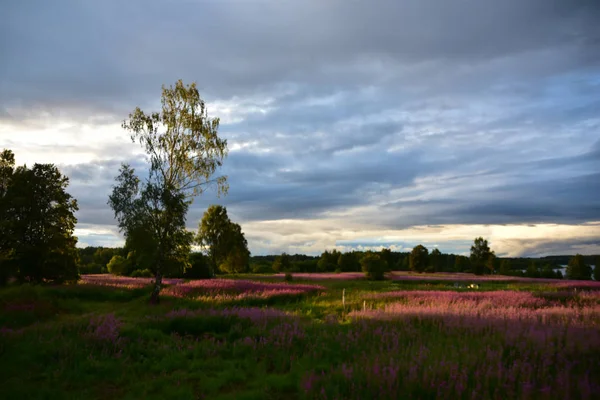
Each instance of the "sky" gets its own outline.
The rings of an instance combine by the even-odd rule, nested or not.
[[[0,4],[0,147],[13,149],[18,164],[55,163],[70,179],[69,191],[78,201],[76,236],[80,245],[119,246],[124,242],[107,201],[121,162],[143,167],[143,151],[119,125],[137,105],[147,112],[159,110],[162,85],[196,82],[210,116],[222,119],[218,133],[228,141],[229,154],[220,173],[227,175],[230,189],[225,198],[208,191],[194,201],[186,224],[194,231],[209,204],[225,204],[231,219],[241,225],[253,254],[301,253],[318,255],[327,248],[340,250],[389,248],[406,252],[416,245],[467,255],[475,237],[484,236],[499,256],[528,256],[600,253],[600,3],[595,0],[368,0],[200,0],[64,1],[23,0]]]

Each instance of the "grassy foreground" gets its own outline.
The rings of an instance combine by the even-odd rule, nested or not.
[[[160,306],[149,307],[147,281],[128,281],[106,277],[89,278],[85,284],[60,287],[13,287],[0,289],[0,399],[387,399],[420,398],[487,399],[591,399],[600,392],[600,291],[598,285],[561,282],[480,281],[478,290],[457,289],[447,280],[370,282],[361,280],[314,279],[285,283],[280,279],[245,276],[244,280],[172,281]]]

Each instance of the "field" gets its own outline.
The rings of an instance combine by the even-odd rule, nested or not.
[[[249,276],[201,281],[167,280],[160,306],[148,306],[151,279],[88,275],[77,285],[46,287],[23,286],[0,289],[0,399],[431,399],[593,399],[600,393],[600,282],[518,279],[493,277],[481,278],[466,274],[415,275],[397,272],[390,281],[369,282],[354,274],[296,274],[291,282],[285,282],[282,276]]]

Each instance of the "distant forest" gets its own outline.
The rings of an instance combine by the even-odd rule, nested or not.
[[[250,256],[247,268],[239,272],[254,273],[301,272],[361,272],[360,260],[366,252],[356,251],[344,253],[335,250],[323,252],[319,257],[301,254],[260,255]],[[540,277],[559,278],[557,270],[567,265],[574,256],[568,255],[557,255],[534,258],[494,257],[492,261],[494,272],[506,275]],[[125,248],[87,247],[78,249],[80,260],[80,272],[84,274],[89,273],[104,273],[111,272],[111,260],[114,264],[116,258],[127,262],[129,251]],[[424,272],[474,272],[469,256],[441,253],[435,249],[428,255]],[[404,271],[411,270],[410,260],[411,252],[395,252],[388,249],[384,249],[376,253],[387,262],[389,270]],[[174,272],[174,275],[186,276],[200,278],[212,275],[208,268],[209,262],[203,253],[192,253],[187,271]],[[140,267],[132,264],[121,268],[124,275],[139,275]],[[595,265],[600,256],[591,255],[582,257],[586,265]],[[552,270],[553,276],[549,275]]]

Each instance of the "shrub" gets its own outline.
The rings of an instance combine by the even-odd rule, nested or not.
[[[384,280],[384,275],[387,269],[387,266],[385,262],[379,255],[374,253],[368,252],[363,257],[360,263],[363,271],[368,279],[375,280]]]
[[[206,279],[214,277],[214,274],[211,267],[210,263],[207,258],[201,253],[192,253],[189,258],[190,266],[185,270],[184,277],[192,279]]]
[[[288,282],[293,280],[293,277],[292,273],[288,272],[286,272],[284,277],[285,281],[289,281]]]
[[[109,272],[110,273],[114,275],[123,275],[126,271],[128,266],[127,264],[127,260],[123,257],[119,255],[114,255],[116,256],[113,256],[109,263],[108,262],[107,268]]]
[[[148,269],[144,269],[142,270],[134,270],[131,274],[130,276],[133,277],[152,277],[154,276],[152,272]]]

